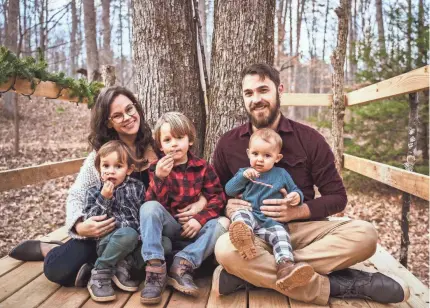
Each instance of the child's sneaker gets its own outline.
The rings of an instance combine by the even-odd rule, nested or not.
[[[132,264],[131,264],[125,260],[122,260],[117,264],[115,273],[112,278],[112,280],[118,288],[119,288],[125,291],[134,292],[138,290],[139,282],[140,281],[132,280],[130,279],[131,275],[130,274]]]
[[[277,279],[276,284],[280,289],[285,290],[290,290],[294,288],[307,285],[311,279],[314,273],[314,269],[309,264],[302,262],[296,263],[289,261],[281,261],[277,266]]]
[[[229,235],[231,242],[238,251],[242,258],[249,260],[255,258],[257,254],[256,247],[254,243],[254,239],[255,237],[253,232],[246,223],[240,221],[236,221],[230,224],[229,231]]]
[[[91,296],[94,301],[101,302],[112,301],[116,299],[116,295],[112,286],[111,281],[113,274],[113,270],[109,269],[102,269],[98,270],[94,268],[91,272],[91,277],[88,283],[87,288]]]
[[[185,294],[190,295],[196,297],[199,295],[199,289],[194,282],[193,277],[193,273],[194,269],[191,263],[184,259],[179,257],[175,257],[171,266],[169,270],[168,284],[177,290]]]

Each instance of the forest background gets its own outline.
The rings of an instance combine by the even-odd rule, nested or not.
[[[230,1],[166,1],[64,0],[2,0],[0,6],[0,43],[21,57],[44,57],[50,72],[63,72],[72,77],[88,77],[90,81],[98,78],[102,64],[115,65],[117,83],[130,88],[139,96],[150,123],[154,123],[160,114],[169,110],[182,110],[194,120],[199,132],[205,132],[196,151],[209,158],[215,142],[222,132],[246,120],[240,97],[238,73],[243,66],[252,61],[272,62],[281,72],[281,79],[290,93],[331,93],[331,73],[330,56],[336,46],[338,20],[334,10],[338,5],[338,1],[310,0],[247,1],[249,6],[242,8]],[[398,75],[428,64],[429,46],[429,2],[422,0],[351,0],[349,10],[350,15],[344,88],[348,91]],[[36,98],[29,100],[23,97],[15,104],[14,93],[7,93],[0,103],[0,171],[83,156],[89,152],[85,137],[88,133],[89,110],[85,106]],[[407,95],[348,109],[345,120],[345,152],[402,168],[407,154],[408,99]],[[21,239],[36,237],[64,224],[64,201],[74,176],[64,178],[5,192],[0,194],[0,256]],[[372,221],[378,229],[380,243],[395,256],[399,256],[400,232],[401,193],[367,178],[345,171],[343,175],[349,193],[348,216]],[[413,197],[410,218],[411,247],[408,268],[428,284],[428,202]],[[428,122],[428,93],[420,93],[416,172],[429,175]],[[325,107],[291,107],[282,109],[287,117],[315,126],[329,141],[330,109]],[[14,150],[14,108],[19,112],[20,141],[18,154]],[[165,101],[162,107],[152,102]],[[222,53],[229,54],[228,60],[223,58]]]

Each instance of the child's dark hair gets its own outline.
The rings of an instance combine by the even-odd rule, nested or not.
[[[155,125],[154,131],[154,135],[155,143],[158,149],[162,148],[161,147],[161,126],[165,123],[170,124],[171,132],[172,136],[176,138],[181,137],[187,135],[190,143],[194,143],[196,139],[196,131],[194,126],[190,119],[187,118],[184,114],[177,112],[167,112],[160,117]]]
[[[243,69],[241,74],[242,80],[242,82],[246,75],[259,75],[259,76],[261,80],[265,80],[266,76],[268,78],[275,84],[276,88],[278,88],[280,84],[280,76],[279,71],[278,71],[273,67],[268,64],[264,63],[257,63],[248,66]]]
[[[112,153],[117,153],[119,162],[123,164],[127,164],[129,168],[133,165],[138,165],[139,161],[135,159],[127,145],[123,142],[119,140],[113,140],[108,142],[101,146],[96,155],[95,162],[95,167],[100,174],[100,166],[101,158],[105,157]]]

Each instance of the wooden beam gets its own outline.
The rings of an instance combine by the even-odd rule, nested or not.
[[[31,167],[22,168],[4,171],[0,172],[0,192],[11,189],[19,188],[24,186],[38,183],[44,181],[73,174],[78,172],[85,158],[76,159],[53,163]]]
[[[281,96],[281,106],[331,106],[333,100],[331,94],[315,94],[293,93],[283,93]]]
[[[71,97],[68,89],[66,88],[62,90],[60,86],[53,82],[49,81],[41,81],[40,84],[38,79],[35,79],[36,87],[33,94],[31,86],[31,82],[26,79],[16,79],[14,86],[15,92],[21,94],[25,95],[38,96],[55,99],[68,101],[73,102],[78,102],[79,98],[77,97]],[[11,86],[13,82],[13,78],[10,78],[8,82],[0,85],[0,91],[4,91],[8,90]],[[82,103],[87,103],[88,99],[84,98]],[[13,89],[9,90],[13,92]],[[57,97],[60,93],[60,95],[57,99]]]
[[[354,156],[348,154],[344,154],[344,168],[348,169],[398,189],[416,196],[429,201],[429,176],[407,171],[402,169],[384,164]]]
[[[380,82],[360,89],[347,94],[347,106],[367,103],[404,94],[421,91],[429,88],[429,72],[430,66],[428,65],[409,72]]]

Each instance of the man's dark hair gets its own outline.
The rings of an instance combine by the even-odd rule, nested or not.
[[[243,69],[241,74],[242,80],[243,80],[246,75],[259,75],[260,79],[263,80],[267,77],[275,84],[276,88],[278,88],[280,84],[280,77],[279,73],[276,69],[269,65],[265,63],[257,63],[248,66]]]

